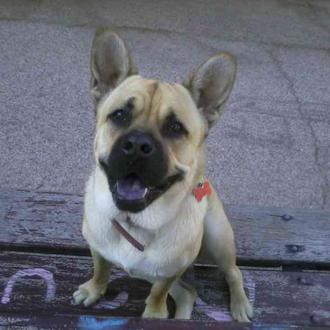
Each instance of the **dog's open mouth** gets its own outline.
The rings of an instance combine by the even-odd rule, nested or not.
[[[145,198],[150,188],[149,188],[143,184],[139,177],[135,174],[130,174],[128,176],[118,180],[116,184],[116,188],[118,196],[121,199],[129,201],[141,200],[141,199]]]
[[[112,194],[117,207],[121,210],[132,212],[138,212],[144,209],[156,199],[171,187],[174,183],[179,181],[183,178],[182,174],[176,174],[167,178],[163,183],[157,186],[149,186],[144,183],[140,176],[134,173],[130,173],[130,174],[122,178],[117,179],[109,178],[109,183]]]

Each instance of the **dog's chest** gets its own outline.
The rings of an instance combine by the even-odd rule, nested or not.
[[[138,250],[123,238],[120,238],[118,244],[109,244],[109,248],[104,250],[105,256],[115,264],[123,269],[131,276],[150,280],[164,278],[171,276],[176,273],[177,266],[174,262],[166,263],[166,251],[160,247],[150,247],[147,246],[143,252]]]
[[[107,260],[123,269],[132,276],[152,281],[157,279],[173,277],[191,264],[199,252],[203,233],[203,221],[207,207],[206,199],[198,203],[192,196],[188,197],[178,207],[173,200],[171,208],[157,201],[143,212],[131,216],[131,223],[125,222],[125,216],[115,207],[107,186],[96,187],[91,179],[87,187],[85,199],[85,219],[83,229],[83,233],[91,248],[97,251]],[[134,239],[146,247],[144,251],[140,251],[119,232],[112,224],[112,219],[116,219]]]
[[[125,227],[129,232],[137,241],[145,246],[144,252],[139,250],[120,233],[112,226],[100,231],[97,239],[90,240],[86,234],[87,238],[93,248],[97,250],[104,258],[126,271],[130,276],[144,279],[152,282],[153,281],[174,276],[179,270],[188,266],[192,260],[192,254],[198,253],[198,242],[196,245],[196,252],[191,249],[187,252],[183,246],[181,254],[176,253],[181,247],[176,241],[167,237],[154,237],[154,235],[147,235],[139,232],[131,227]],[[199,236],[197,230],[195,235]],[[95,237],[95,230],[93,236]]]

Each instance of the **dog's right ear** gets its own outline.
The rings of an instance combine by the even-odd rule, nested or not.
[[[131,75],[137,74],[137,70],[133,63],[123,40],[114,32],[108,29],[98,29],[95,34],[92,46],[91,55],[91,93],[96,104],[97,104],[104,95],[115,88],[124,80]]]
[[[221,115],[224,109],[224,106],[230,95],[235,81],[237,66],[235,57],[229,53],[225,52],[221,52],[208,60],[189,76],[183,84],[189,91],[198,108],[201,112],[206,120],[210,129]]]

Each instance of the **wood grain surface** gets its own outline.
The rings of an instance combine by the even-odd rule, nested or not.
[[[88,308],[73,305],[71,300],[72,294],[78,286],[91,277],[91,257],[35,254],[27,253],[3,252],[0,257],[0,292],[2,292],[0,308],[0,314],[13,313],[37,313],[37,315],[57,314],[133,317],[137,317],[142,314],[144,307],[144,301],[149,292],[150,286],[147,282],[132,278],[117,268],[113,270],[106,295],[97,305]],[[251,269],[245,268],[243,272],[245,288],[251,302],[254,306],[255,314],[254,323],[261,324],[330,325],[330,273],[300,272],[285,272],[274,270]],[[227,287],[221,274],[214,267],[196,266],[186,275],[186,279],[196,287],[199,297],[196,302],[192,319],[202,321],[231,321],[229,310],[229,299]]]
[[[52,315],[34,316],[27,314],[21,314],[13,316],[9,314],[4,314],[0,316],[0,327],[10,327],[10,329],[58,329],[105,330],[110,329],[133,330],[139,329],[144,330],[163,330],[167,329],[176,330],[270,330],[311,329],[315,330],[320,329],[325,329],[324,327],[294,326],[287,325],[253,324],[245,324],[234,322],[193,321],[173,320],[164,320],[133,318],[83,316],[63,315],[57,316]]]
[[[124,329],[258,329],[283,329],[330,326],[330,250],[330,213],[312,210],[301,210],[227,205],[226,210],[235,232],[238,260],[243,272],[245,289],[256,312],[252,324],[240,324],[233,322],[229,310],[229,293],[223,277],[215,267],[205,265],[208,260],[199,260],[185,275],[186,280],[196,287],[198,295],[191,321],[175,321],[143,320],[138,317],[143,313],[145,299],[149,293],[150,283],[131,277],[114,267],[106,295],[96,305],[86,308],[72,304],[71,297],[78,286],[89,279],[92,273],[92,263],[87,245],[81,234],[82,196],[22,191],[1,191],[0,196],[0,217],[1,221],[0,242],[0,327],[13,327],[17,329],[34,328],[55,328],[105,329],[118,326]],[[168,303],[171,317],[175,309],[173,301],[169,299]]]
[[[228,205],[226,210],[235,232],[238,259],[240,264],[247,265],[267,266],[296,265],[303,268],[330,268],[330,213],[312,210],[302,210],[275,208],[244,207]],[[0,214],[4,229],[0,233],[0,246],[7,250],[29,251],[61,253],[88,254],[86,243],[81,234],[81,225],[83,205],[81,196],[47,193],[19,191],[6,191],[0,193]]]

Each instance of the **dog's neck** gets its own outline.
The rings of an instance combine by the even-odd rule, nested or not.
[[[115,229],[133,246],[138,250],[143,253],[145,246],[132,236],[117,220],[118,219],[113,219],[112,222]],[[212,192],[211,187],[207,179],[206,181],[201,182],[200,181],[192,191],[192,193],[195,198],[197,202],[201,202],[205,197],[210,196]],[[127,225],[131,225],[131,220],[129,215],[126,215],[126,219],[124,214],[122,214],[123,218],[124,218]]]

